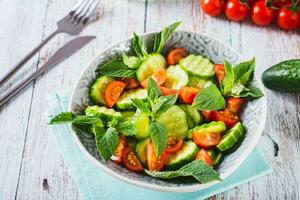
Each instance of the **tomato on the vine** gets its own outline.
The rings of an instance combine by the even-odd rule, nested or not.
[[[228,1],[225,7],[225,13],[228,19],[232,20],[233,21],[237,21],[237,22],[241,21],[245,19],[249,11],[249,6],[245,3],[240,2],[240,0],[228,0]]]
[[[281,7],[278,12],[277,21],[279,27],[285,30],[293,30],[297,28],[300,24],[300,12],[296,7],[288,5]]]
[[[211,16],[217,16],[221,14],[223,9],[223,0],[199,0],[202,10],[207,14]]]
[[[269,25],[272,21],[273,20],[275,11],[274,10],[272,7],[268,7],[266,4],[265,0],[261,0],[257,2],[252,6],[251,15],[252,20],[256,25],[263,26]]]

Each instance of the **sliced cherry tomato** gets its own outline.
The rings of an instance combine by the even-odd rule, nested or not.
[[[168,65],[175,65],[179,63],[180,59],[185,57],[189,54],[182,48],[176,48],[172,50],[168,53],[167,57],[167,61]]]
[[[300,24],[300,11],[297,12],[296,10],[294,11],[291,10],[290,5],[285,5],[287,6],[283,6],[279,9],[277,17],[277,22],[279,27],[285,30],[293,30],[297,28]]]
[[[175,94],[176,96],[179,92],[179,91],[175,89],[168,88],[166,87],[160,86],[160,89],[163,96],[167,96]]]
[[[241,21],[245,19],[249,11],[249,8],[247,4],[246,3],[244,4],[239,1],[241,0],[228,0],[228,1],[225,8],[225,13],[228,19],[229,19],[233,21],[237,21],[237,22]]]
[[[149,142],[147,145],[147,161],[148,169],[151,171],[160,171],[165,165],[167,158],[167,153],[164,151],[161,156],[157,157],[155,153],[155,150],[153,145],[152,142]]]
[[[113,81],[115,82],[111,82],[107,87],[105,91],[105,97],[107,104],[108,107],[113,107],[113,106],[117,101],[122,93],[126,86],[126,83],[121,81]]]
[[[209,110],[203,110],[202,113],[206,121],[212,121],[212,116],[215,111]]]
[[[221,14],[223,9],[223,1],[221,0],[199,0],[200,2],[201,7],[203,11],[207,14],[211,16],[217,16]]]
[[[251,15],[252,20],[256,25],[263,26],[269,25],[273,20],[275,12],[275,10],[270,7],[267,6],[265,0],[261,0],[257,2],[252,6]]]
[[[229,111],[234,113],[238,113],[240,109],[243,105],[245,102],[245,100],[243,98],[229,97],[226,100],[226,107]]]
[[[201,149],[196,155],[196,159],[199,160],[200,160],[204,161],[207,165],[211,166],[213,165],[213,161],[209,154],[203,149]]]
[[[221,133],[217,132],[208,132],[204,131],[200,132],[196,130],[195,130],[192,135],[192,138],[195,143],[199,146],[203,148],[207,148],[212,147],[216,145],[220,142],[221,138]]]
[[[221,84],[225,77],[225,69],[223,64],[216,64],[214,65],[215,67],[216,78],[219,84]]]
[[[139,87],[139,83],[136,79],[132,78],[122,78],[121,80],[126,83],[126,89],[135,89]]]
[[[125,147],[125,138],[123,137],[119,137],[119,142],[116,150],[115,150],[114,154],[111,158],[111,160],[112,160],[117,163],[121,163],[122,161],[122,154]]]
[[[225,111],[214,111],[212,115],[212,121],[223,121],[225,124],[227,128],[230,128],[231,127],[239,121],[239,118],[237,114],[235,113],[230,112],[228,109],[223,110]]]
[[[183,139],[176,139],[172,137],[168,138],[168,144],[166,149],[164,150],[168,153],[174,153],[180,150],[183,144]]]
[[[166,74],[166,73],[165,69],[161,69],[157,71],[152,75],[151,74],[151,79],[152,77],[155,82],[156,80],[156,82],[159,86],[163,84],[166,80],[167,79]],[[147,88],[147,83],[148,79],[145,80],[140,83],[140,84],[143,88]]]
[[[194,99],[195,98],[199,91],[199,89],[194,87],[181,87],[181,88],[179,92],[179,99],[180,99],[182,103],[191,104],[193,103]]]
[[[132,171],[136,172],[140,172],[144,170],[144,169],[140,161],[136,155],[135,156],[134,152],[131,147],[127,144],[124,149],[122,156],[122,160],[126,168],[127,168]]]

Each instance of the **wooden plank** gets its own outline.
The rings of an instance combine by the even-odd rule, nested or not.
[[[119,1],[102,0],[100,6],[97,10],[98,19],[91,25],[86,28],[81,35],[96,35],[97,39],[90,44],[75,55],[41,77],[37,80],[33,96],[32,109],[30,115],[27,138],[24,151],[23,163],[21,173],[18,192],[17,199],[79,199],[79,195],[76,187],[66,168],[47,126],[45,116],[45,112],[48,106],[45,101],[50,93],[59,90],[73,87],[79,77],[80,73],[96,54],[128,36],[134,31],[142,32],[144,28],[143,18],[144,16],[144,3],[134,3],[131,1],[117,0]],[[43,24],[45,24],[45,33],[49,33],[55,26],[55,22],[58,16],[61,16],[71,8],[73,3],[68,1],[53,0],[48,6],[47,17]],[[41,64],[60,46],[70,37],[66,35],[62,35],[41,52]],[[44,179],[47,179],[49,187],[45,191],[42,187]]]

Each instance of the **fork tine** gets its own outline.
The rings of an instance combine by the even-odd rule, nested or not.
[[[85,0],[84,3],[79,6],[75,11],[74,16],[73,14],[73,19],[72,23],[73,23],[78,19],[80,15],[89,5],[92,0]]]
[[[78,1],[75,5],[71,11],[76,11],[81,5],[82,4],[83,4],[85,0],[80,0],[82,1]]]
[[[77,21],[79,24],[81,20],[82,21],[83,25],[84,23],[85,25],[88,20],[88,16],[94,11],[96,6],[97,6],[98,2],[98,0],[92,0],[91,4],[88,6],[86,10],[82,12],[82,13],[78,19]]]
[[[85,18],[87,18],[93,13],[99,2],[99,0],[95,0],[93,4],[91,6],[89,10],[85,15]]]

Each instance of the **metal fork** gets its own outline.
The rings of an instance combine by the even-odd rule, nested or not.
[[[6,81],[7,81],[10,76],[16,72],[31,58],[49,41],[55,36],[60,33],[67,33],[71,35],[74,35],[80,33],[86,26],[91,16],[99,2],[99,0],[80,0],[74,7],[66,16],[57,22],[57,29],[47,37],[36,47],[22,59],[14,66],[2,77],[0,79],[0,86]]]

